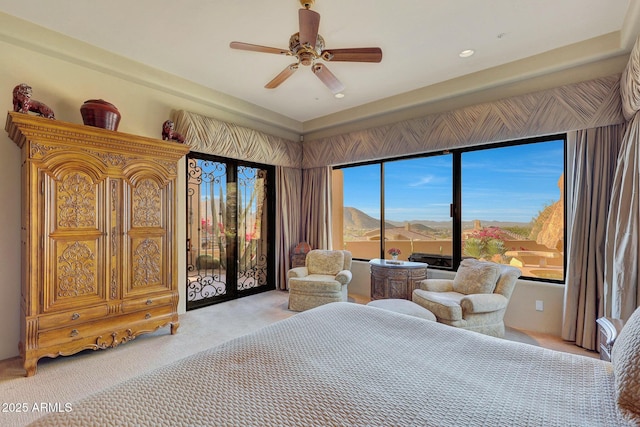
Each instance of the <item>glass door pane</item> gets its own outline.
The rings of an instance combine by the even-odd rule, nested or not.
[[[267,285],[267,261],[268,235],[266,226],[268,222],[267,195],[267,171],[258,168],[239,166],[237,171],[238,207],[237,211],[238,215],[237,242],[238,255],[237,262],[237,290],[241,291]]]
[[[188,172],[187,203],[188,207],[187,218],[187,272],[188,280],[187,291],[188,305],[199,305],[208,299],[227,295],[228,290],[226,281],[227,265],[227,246],[225,228],[227,221],[226,203],[227,197],[227,168],[225,164],[219,162],[201,159],[188,158]]]
[[[462,153],[462,243],[463,257],[471,257],[515,266],[521,269],[523,277],[562,281],[564,277],[564,139],[500,147]]]
[[[333,208],[338,214],[334,219],[334,227],[339,226],[339,232],[334,233],[333,248],[349,250],[355,259],[369,259],[378,258],[380,253],[380,164],[373,164],[339,169],[334,169],[332,178]]]
[[[450,210],[453,192],[453,167],[451,154],[440,155],[386,162],[384,166],[384,206],[385,246],[384,253],[386,259],[392,259],[391,249],[399,249],[398,259],[425,262],[432,266],[451,267],[453,250],[453,221]]]

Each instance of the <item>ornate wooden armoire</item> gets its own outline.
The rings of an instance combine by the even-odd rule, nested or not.
[[[21,243],[22,247],[21,336],[19,346],[27,376],[35,375],[39,358],[70,355],[86,349],[107,349],[129,341],[141,334],[169,325],[173,335],[179,326],[177,310],[176,179],[179,159],[190,150],[185,145],[9,111],[5,129],[22,151]]]

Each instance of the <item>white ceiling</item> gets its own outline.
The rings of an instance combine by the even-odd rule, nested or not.
[[[0,0],[0,11],[23,19],[275,112],[302,123],[389,97],[621,30],[634,0],[317,0],[313,8],[321,17],[319,33],[324,37],[327,48],[340,48],[377,46],[383,49],[382,63],[325,63],[346,87],[344,99],[336,99],[307,67],[302,67],[277,89],[265,89],[264,85],[293,61],[291,57],[229,49],[231,40],[287,49],[289,37],[298,30],[299,0],[115,0],[105,1],[69,0]],[[462,60],[457,53],[468,48],[476,50],[475,56]]]

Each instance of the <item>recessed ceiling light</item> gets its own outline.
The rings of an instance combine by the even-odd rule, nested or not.
[[[475,52],[475,51],[471,49],[467,49],[460,52],[459,55],[462,58],[466,58],[472,56]]]
[[[336,93],[334,96],[335,98],[340,99],[345,97],[344,93]]]

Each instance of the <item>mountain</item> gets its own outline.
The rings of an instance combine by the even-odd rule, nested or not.
[[[379,228],[379,219],[374,218],[355,208],[351,207],[344,207],[344,227],[347,229],[356,229],[367,230]],[[411,220],[409,221],[396,221],[388,220],[385,224],[385,228],[399,228],[404,227],[407,222],[411,224],[412,230],[420,232],[433,231],[452,228],[452,221]],[[501,228],[523,226],[531,225],[529,223],[506,221],[488,221],[482,220],[480,224],[484,227],[497,227]],[[474,221],[462,221],[462,229],[469,229],[474,227]]]
[[[448,229],[452,229],[452,221],[442,221],[420,220],[412,220],[408,221],[387,221],[395,227],[401,227],[408,222],[415,228],[420,225],[431,229],[440,229],[444,228]],[[482,220],[480,224],[484,227],[496,227],[501,228],[523,226],[527,226],[531,224],[524,222],[502,221],[495,221],[497,220],[488,221]],[[474,221],[462,221],[462,228],[465,229],[474,228]]]
[[[375,229],[380,227],[380,220],[372,217],[357,209],[352,207],[343,207],[344,219],[344,228],[349,229],[368,230]],[[392,223],[387,222],[384,227],[395,227]]]
[[[410,222],[411,226],[411,231],[413,231],[419,233],[426,234],[436,232],[439,228],[443,228],[441,227],[433,227],[426,225],[421,222]],[[400,225],[396,225],[397,228],[404,227],[406,223],[400,223]],[[395,221],[390,223],[395,224]]]

